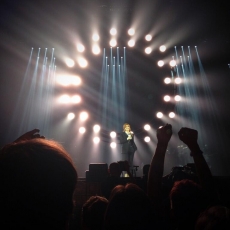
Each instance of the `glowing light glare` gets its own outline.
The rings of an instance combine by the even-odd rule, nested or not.
[[[75,64],[74,60],[70,59],[71,58],[66,58],[65,61],[66,65],[71,68],[75,65]]]
[[[176,101],[181,101],[181,96],[177,95],[174,97],[175,102]]]
[[[170,118],[174,118],[175,117],[175,113],[174,112],[170,112],[169,115]]]
[[[81,53],[85,51],[85,48],[83,44],[77,44],[77,48],[78,52],[82,52]]]
[[[151,137],[147,136],[144,138],[144,141],[148,143],[149,141],[150,143],[150,138]]]
[[[146,41],[151,41],[152,39],[152,35],[148,34],[145,36]]]
[[[97,40],[98,42],[100,38],[98,34],[94,33],[92,37],[92,40],[96,42]]]
[[[167,46],[163,45],[159,47],[159,49],[161,52],[165,52],[166,51],[166,47]]]
[[[128,33],[131,37],[132,36],[135,34],[135,30],[132,28],[131,27],[128,31]]]
[[[86,112],[81,112],[80,115],[80,120],[83,121],[87,120],[88,118],[88,113]]]
[[[59,84],[63,86],[76,85],[76,86],[81,84],[81,78],[77,76],[67,76],[61,75],[63,76],[58,76],[57,79],[58,84]]]
[[[87,67],[88,63],[86,59],[84,58],[79,58],[78,61],[79,66],[83,68]]]
[[[84,132],[85,134],[86,130],[84,127],[80,127],[79,130],[79,132],[83,134]]]
[[[168,77],[164,79],[165,84],[170,84],[171,82],[171,78],[168,78]]]
[[[145,124],[147,125],[144,125],[144,129],[147,131],[151,129],[149,128],[151,128],[149,124]]]
[[[97,144],[100,142],[100,138],[98,137],[94,137],[93,140],[94,143]]]
[[[171,67],[175,67],[176,65],[176,61],[175,60],[171,60],[169,64]]]
[[[169,100],[170,102],[170,98],[171,99],[169,95],[165,95],[164,97],[164,101],[168,102]]]
[[[59,97],[58,101],[59,103],[68,104],[70,101],[70,96],[68,95],[63,95]]]
[[[97,45],[93,45],[92,50],[93,54],[97,54],[95,55],[100,54],[100,50],[101,51],[99,46]]]
[[[176,77],[178,78],[175,78],[175,82],[176,84],[180,84],[182,81],[180,77]]]
[[[110,34],[114,36],[115,35],[117,34],[117,30],[115,28],[111,28],[110,33]]]
[[[159,61],[158,62],[158,66],[160,67],[164,66],[164,62],[165,61],[161,60]]]
[[[112,131],[110,134],[111,139],[112,138],[115,138],[116,136],[116,132]]]
[[[145,53],[148,54],[150,54],[152,52],[152,48],[150,47],[146,47],[145,49]]]
[[[163,117],[163,113],[161,112],[157,112],[156,116],[158,117],[156,118],[162,118]]]
[[[117,143],[113,142],[111,144],[110,142],[110,146],[112,149],[116,148],[116,144]]]
[[[75,118],[75,114],[73,113],[69,113],[67,116],[68,121],[69,120],[73,120]]]
[[[71,78],[71,84],[76,85],[76,86],[81,84],[81,82],[82,82],[80,77],[76,76],[75,76]]]
[[[95,125],[94,125],[93,129],[95,133],[98,133],[100,131],[101,127],[97,124]]]
[[[71,102],[74,104],[79,104],[77,103],[81,102],[81,97],[78,95],[74,95],[73,97],[72,95]]]
[[[132,39],[128,41],[128,45],[129,47],[133,47],[135,45],[135,41]]]
[[[116,39],[111,39],[110,42],[110,46],[114,47],[118,44],[117,43]]]

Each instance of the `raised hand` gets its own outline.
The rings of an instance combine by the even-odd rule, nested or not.
[[[158,144],[166,146],[165,145],[167,146],[170,139],[171,139],[172,133],[172,125],[170,124],[166,124],[166,125],[157,129],[157,134]]]
[[[28,140],[36,138],[42,138],[44,139],[45,137],[40,135],[39,132],[41,131],[38,129],[34,129],[32,130],[27,132],[22,135],[13,142],[16,143],[22,141]]]

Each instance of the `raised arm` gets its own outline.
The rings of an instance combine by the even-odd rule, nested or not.
[[[164,163],[165,155],[167,149],[168,143],[172,135],[172,127],[170,124],[166,124],[166,125],[162,127],[157,129],[157,141],[158,139],[156,150],[151,162],[148,177],[147,189],[147,193],[152,202],[157,209],[161,203],[161,195],[162,179],[164,167]]]

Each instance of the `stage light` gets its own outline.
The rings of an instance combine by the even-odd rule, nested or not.
[[[88,63],[86,59],[84,58],[79,58],[78,61],[79,66],[83,68],[87,67]]]
[[[58,102],[64,104],[68,104],[70,101],[70,96],[68,95],[63,95],[59,97]]]
[[[113,35],[113,36],[117,34],[117,30],[114,28],[113,27],[110,31],[110,34]]]
[[[144,138],[144,141],[148,143],[149,141],[150,143],[150,138],[151,137],[147,136]]]
[[[100,47],[97,45],[93,45],[92,50],[93,53],[97,55],[98,54],[100,53]]]
[[[164,79],[165,84],[170,84],[171,82],[171,78],[168,78],[168,77]]]
[[[131,27],[128,31],[128,33],[131,37],[132,36],[135,34],[135,30],[132,28]]]
[[[81,97],[78,95],[74,95],[73,97],[72,95],[71,102],[75,104],[76,104],[80,102],[81,102]]]
[[[95,133],[98,133],[100,131],[101,127],[97,124],[95,125],[94,125],[93,129]]]
[[[164,101],[168,102],[169,100],[170,102],[170,98],[171,99],[169,95],[165,95],[164,97]]]
[[[170,118],[174,118],[175,117],[175,113],[174,112],[170,112],[169,115]]]
[[[110,134],[111,139],[112,138],[115,138],[116,136],[116,132],[112,131]]]
[[[175,78],[175,82],[176,84],[180,84],[182,81],[180,77],[176,77],[178,78]]]
[[[135,45],[135,41],[132,39],[128,41],[128,45],[129,47],[133,47]]]
[[[87,120],[88,118],[88,113],[86,112],[81,112],[80,115],[80,120],[83,121]]]
[[[69,120],[73,120],[75,118],[75,114],[73,113],[69,113],[67,116],[68,121]]]
[[[146,47],[145,49],[145,53],[148,54],[150,54],[152,52],[152,48],[150,47]]]
[[[158,66],[160,67],[164,66],[164,62],[165,61],[161,60],[159,61],[158,62]]]
[[[175,67],[176,65],[176,61],[175,60],[171,60],[169,64],[171,67]]]
[[[92,40],[96,42],[99,41],[100,38],[98,34],[94,33],[92,37]]]
[[[174,97],[175,101],[180,101],[181,100],[181,96],[177,95]]]
[[[70,59],[71,58],[66,58],[65,61],[66,65],[71,68],[75,65],[75,64],[74,60]]]
[[[149,124],[145,124],[147,125],[144,125],[144,129],[147,131],[151,129],[149,128],[151,128]]]
[[[85,49],[84,45],[79,43],[78,45],[77,43],[77,48],[78,52],[82,53],[83,51],[84,53]]]
[[[80,127],[79,130],[79,132],[83,134],[84,132],[85,134],[86,130],[84,127]]]
[[[167,46],[163,45],[159,47],[159,49],[161,52],[165,52],[166,48],[166,47]]]
[[[151,41],[152,39],[152,35],[148,34],[145,36],[146,41]]]
[[[161,112],[157,112],[156,116],[159,118],[162,118],[163,117],[163,113]]]
[[[110,42],[110,46],[114,47],[118,44],[117,43],[116,39],[111,39]]]
[[[111,144],[110,142],[110,146],[112,149],[116,148],[116,144],[117,143],[113,142]]]
[[[98,137],[94,137],[93,140],[94,143],[97,144],[100,142],[100,138]]]
[[[72,85],[76,85],[76,86],[81,84],[81,78],[77,76],[73,76],[71,79],[71,83]]]

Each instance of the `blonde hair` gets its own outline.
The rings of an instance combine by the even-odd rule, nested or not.
[[[124,123],[123,126],[123,131],[125,131],[125,127],[128,126],[130,127],[130,131],[131,129],[131,128],[130,124],[126,123]]]

